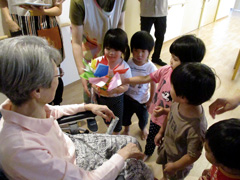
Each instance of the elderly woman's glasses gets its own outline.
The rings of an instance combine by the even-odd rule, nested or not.
[[[53,76],[56,77],[63,77],[64,73],[63,69],[60,67],[59,66],[59,70],[58,73],[60,74]]]

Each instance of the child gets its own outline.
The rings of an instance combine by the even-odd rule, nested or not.
[[[111,29],[106,32],[104,39],[103,46],[104,54],[108,62],[109,68],[108,76],[113,76],[113,70],[116,66],[123,65],[125,69],[129,68],[128,69],[126,73],[122,74],[120,74],[121,78],[127,78],[132,77],[130,68],[126,62],[123,59],[128,60],[130,53],[128,42],[127,34],[121,29],[119,28],[115,28],[117,29]],[[114,115],[118,117],[119,121],[116,126],[113,133],[114,135],[120,134],[120,132],[122,128],[123,106],[123,99],[124,95],[123,95],[128,89],[129,85],[121,85],[116,88],[110,91],[105,91],[100,89],[95,86],[93,86],[95,93],[97,93],[96,99],[98,103],[102,105],[106,105],[113,111]],[[124,59],[121,58],[122,54],[124,54]],[[102,60],[102,56],[97,59]],[[110,123],[105,121],[106,125]]]
[[[207,130],[205,142],[206,157],[212,165],[211,169],[204,170],[203,176],[199,180],[235,180],[240,179],[240,153],[239,155],[240,149],[240,119],[236,119],[232,118],[232,119],[225,120],[218,122],[214,124]]]
[[[216,84],[215,80],[215,76],[212,70],[206,65],[199,63],[184,63],[174,69],[171,76],[171,96],[174,102],[172,103],[170,112],[168,117],[164,122],[164,124],[161,128],[155,139],[156,143],[162,141],[164,132],[164,139],[158,150],[159,154],[156,162],[163,165],[163,172],[164,176],[162,180],[169,178],[178,180],[183,179],[187,176],[193,166],[193,163],[200,157],[203,145],[204,135],[207,128],[207,122],[205,116],[204,110],[201,104],[210,99],[214,92]]]
[[[131,85],[127,91],[124,96],[124,109],[123,122],[123,126],[125,126],[124,133],[122,134],[129,135],[129,127],[131,124],[131,117],[135,112],[139,120],[139,126],[141,130],[141,137],[144,141],[147,137],[148,131],[146,127],[148,120],[148,113],[147,109],[152,101],[153,96],[155,91],[155,82],[151,81],[151,90],[149,94],[149,83],[136,85]],[[132,76],[143,76],[148,75],[153,72],[157,70],[156,66],[148,59],[149,55],[152,50],[154,45],[154,41],[152,37],[148,32],[144,31],[138,31],[132,36],[130,44],[131,44],[131,51],[134,57],[130,59],[129,58],[128,63],[131,69]]]
[[[150,156],[154,153],[155,147],[154,139],[160,128],[170,109],[171,102],[170,89],[171,89],[170,78],[172,72],[176,67],[182,63],[189,62],[201,62],[205,54],[205,46],[202,40],[193,35],[186,35],[181,37],[174,41],[170,47],[170,52],[172,56],[170,61],[170,65],[167,65],[150,74],[146,76],[138,76],[127,79],[124,80],[124,83],[131,84],[140,84],[152,82],[158,83],[158,86],[155,92],[152,103],[149,109],[149,113],[151,113],[151,118],[149,130],[149,134],[147,138],[147,142],[145,148],[145,154],[144,161]]]

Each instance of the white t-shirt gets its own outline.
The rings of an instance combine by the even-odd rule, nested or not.
[[[147,84],[130,85],[128,90],[125,94],[129,96],[135,100],[142,104],[147,102],[149,100],[150,96],[149,88],[150,88],[149,83],[145,83]],[[156,66],[150,61],[148,59],[148,62],[141,66],[136,65],[131,58],[131,59],[128,60],[128,65],[130,66],[133,78],[135,76],[146,76],[153,72],[157,70]]]

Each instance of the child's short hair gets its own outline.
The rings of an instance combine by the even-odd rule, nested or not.
[[[106,33],[104,37],[103,48],[103,52],[105,48],[112,48],[116,50],[121,51],[124,55],[124,59],[127,61],[130,55],[130,51],[128,43],[128,39],[127,35],[125,31],[119,28],[114,28],[116,29],[109,29]]]
[[[144,31],[139,31],[137,32],[132,36],[130,44],[131,48],[131,53],[133,50],[133,48],[138,49],[148,50],[150,54],[151,50],[152,51],[154,44],[154,40],[153,38],[148,32]]]
[[[240,119],[231,118],[231,119],[224,120],[216,123],[211,126],[207,131],[206,136],[206,141],[216,161],[221,164],[231,169],[240,170]]]
[[[194,35],[185,35],[177,39],[171,44],[170,49],[169,49],[171,54],[173,54],[179,58],[182,63],[185,62],[201,62],[204,57],[206,50],[204,42],[200,39],[198,38]]]
[[[185,63],[181,64],[173,70],[171,77],[171,82],[174,88],[176,95],[181,97],[185,97],[188,101],[189,104],[195,105],[199,105],[208,100],[211,98],[215,90],[216,83],[215,79],[215,75],[211,69],[206,65],[199,63]]]

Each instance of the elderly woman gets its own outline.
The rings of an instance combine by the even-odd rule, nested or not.
[[[0,157],[1,167],[9,179],[31,179],[40,180],[45,179],[52,180],[63,179],[70,180],[74,179],[95,180],[112,180],[116,178],[124,166],[124,161],[129,158],[141,158],[143,154],[139,150],[135,144],[129,143],[123,148],[117,151],[117,153],[111,156],[100,166],[92,171],[88,171],[75,165],[75,146],[69,137],[63,133],[58,124],[56,119],[64,115],[70,115],[82,111],[89,110],[98,115],[108,120],[114,118],[114,114],[105,106],[90,104],[80,104],[60,106],[53,106],[46,104],[53,100],[58,83],[58,77],[63,75],[58,73],[57,66],[62,59],[58,51],[52,47],[48,46],[47,41],[41,38],[32,36],[21,36],[0,41],[0,91],[9,98],[1,105],[0,110],[2,114],[1,122],[3,126],[0,135]]]

